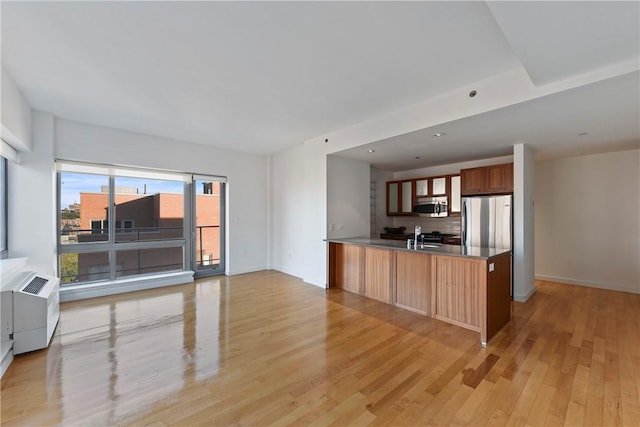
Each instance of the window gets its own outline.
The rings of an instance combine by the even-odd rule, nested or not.
[[[8,186],[7,159],[4,157],[0,157],[0,258],[6,258],[8,255],[8,198],[7,194],[8,190]]]
[[[116,242],[183,239],[185,235],[184,226],[185,182],[145,178],[115,177],[115,199],[113,204],[115,211],[115,236]]]
[[[191,175],[177,174],[62,162],[57,162],[58,173],[59,239],[58,250],[62,285],[111,280],[126,276],[185,270],[188,266],[185,257],[187,242],[185,228],[185,192],[190,184]]]
[[[108,220],[91,220],[91,234],[99,234],[108,233]],[[130,232],[134,230],[134,220],[116,220],[116,232]]]
[[[61,171],[59,175],[59,205],[60,219],[59,223],[60,243],[64,245],[71,244],[98,242],[108,242],[109,196],[109,176],[95,174]]]

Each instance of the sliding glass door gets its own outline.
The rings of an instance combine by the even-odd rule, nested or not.
[[[198,277],[224,273],[224,199],[225,183],[217,177],[194,176],[193,183],[193,229],[192,233],[193,249],[193,269]]]

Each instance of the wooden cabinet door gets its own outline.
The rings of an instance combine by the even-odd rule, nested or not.
[[[419,179],[415,181],[415,193],[416,197],[424,197],[429,195],[429,181],[428,177],[423,179]]]
[[[351,292],[360,294],[364,272],[363,265],[363,259],[364,249],[362,246],[334,243],[330,243],[329,251],[330,265],[330,287],[334,286]]]
[[[461,179],[460,175],[452,175],[450,178],[450,189],[449,215],[459,215],[461,211]]]
[[[412,214],[413,210],[413,181],[412,180],[408,181],[403,181],[401,184],[401,214]]]
[[[392,216],[413,215],[413,192],[414,180],[406,180],[404,181],[393,181],[387,182],[387,198],[386,202],[387,210],[387,216]]]
[[[396,251],[396,305],[400,307],[426,315],[431,317],[431,255],[422,253],[415,253],[400,251]]]
[[[432,276],[435,286],[435,309],[436,317],[451,321],[479,331],[481,326],[481,319],[483,315],[482,307],[486,305],[486,261],[482,260],[443,256],[433,256],[434,261],[432,266],[434,270]]]
[[[392,261],[393,251],[389,250],[370,248],[372,247],[364,247],[365,255],[364,296],[387,303],[391,303],[392,273],[394,263]]]
[[[399,207],[400,187],[398,182],[387,182],[387,215],[390,216],[395,215],[399,213]]]
[[[435,177],[431,179],[431,195],[436,196],[441,196],[447,194],[447,177]]]
[[[485,189],[487,193],[492,193],[513,192],[513,163],[505,164],[486,166],[485,179]]]
[[[485,189],[485,167],[477,167],[479,168],[463,169],[461,171],[461,195],[476,194],[480,194],[484,193]]]

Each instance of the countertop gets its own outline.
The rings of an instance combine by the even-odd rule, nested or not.
[[[510,252],[510,249],[505,249],[478,247],[468,247],[456,245],[438,244],[425,243],[424,249],[407,249],[406,241],[401,241],[375,238],[371,237],[355,237],[353,238],[346,238],[326,239],[327,242],[358,245],[405,251],[438,254],[443,255],[485,259],[489,259]]]

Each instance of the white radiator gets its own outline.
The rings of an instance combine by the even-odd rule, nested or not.
[[[0,271],[2,278],[0,298],[1,306],[0,316],[1,328],[2,374],[4,374],[14,355],[44,348],[48,346],[59,319],[59,278],[30,271],[23,271],[27,259],[13,259],[0,261]]]
[[[13,293],[13,326],[14,354],[19,354],[47,347],[53,334],[59,318],[59,280],[55,277],[29,271],[26,278]]]

